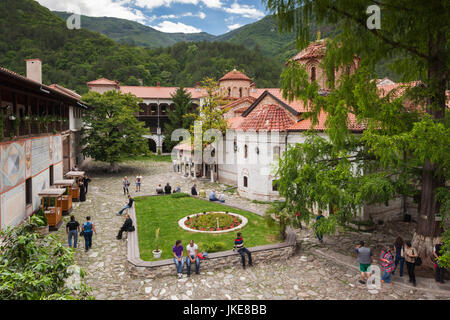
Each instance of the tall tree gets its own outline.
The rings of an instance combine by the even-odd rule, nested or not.
[[[139,155],[146,152],[146,143],[143,135],[148,132],[144,127],[144,122],[139,121],[136,117],[140,110],[138,104],[141,100],[131,94],[125,94],[112,90],[102,94],[90,91],[81,98],[91,107],[83,114],[83,120],[85,124],[82,130],[82,135],[83,155],[91,157],[96,160],[110,163],[110,171],[115,172],[119,170],[118,163],[123,159],[135,155]]]
[[[343,31],[334,38],[327,41],[327,51],[322,65],[325,70],[332,93],[326,97],[319,94],[317,82],[309,82],[304,68],[292,63],[282,75],[284,94],[291,99],[296,97],[310,102],[311,111],[308,116],[316,123],[319,112],[324,111],[328,113],[327,123],[330,142],[311,136],[309,146],[298,146],[289,154],[281,171],[289,175],[297,188],[303,180],[312,189],[299,191],[306,203],[303,208],[305,212],[310,212],[312,203],[317,200],[322,207],[327,202],[338,208],[339,212],[330,222],[349,219],[358,205],[383,202],[390,199],[419,192],[420,196],[417,229],[412,242],[423,256],[431,254],[432,244],[439,240],[442,229],[434,216],[442,210],[441,205],[450,195],[444,183],[448,180],[450,159],[448,154],[450,133],[445,93],[449,74],[449,39],[450,3],[443,1],[423,2],[419,0],[376,1],[290,0],[265,0],[268,9],[277,15],[281,31],[296,31],[298,44],[304,46],[309,43],[309,25],[311,21],[320,24],[334,24]],[[405,81],[420,80],[420,84],[408,86],[384,97],[379,96],[374,79],[376,64],[388,60],[392,61],[390,67]],[[368,6],[376,4],[381,10],[381,29],[367,27]],[[358,121],[365,124],[366,128],[361,136],[353,136],[348,130],[348,113],[354,113]],[[355,54],[361,58],[360,67],[353,73],[345,72],[354,59]],[[279,187],[287,194],[295,195],[293,187],[286,184]],[[341,70],[343,74],[339,79],[335,80],[335,70]],[[291,170],[303,165],[297,174]],[[356,168],[365,173],[358,175]]]
[[[173,110],[169,110],[167,114],[169,122],[165,122],[166,140],[165,142],[167,147],[171,149],[179,142],[171,140],[171,135],[174,130],[181,128],[185,129],[189,129],[193,123],[193,117],[186,116],[189,114],[197,114],[197,110],[193,110],[192,105],[191,94],[186,91],[183,87],[179,87],[174,94],[170,95],[175,106]]]

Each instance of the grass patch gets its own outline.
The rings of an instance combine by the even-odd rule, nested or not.
[[[171,155],[165,155],[152,154],[148,155],[143,155],[127,157],[122,160],[124,161],[146,161],[165,162],[172,162]]]
[[[155,248],[155,230],[160,227],[159,244],[159,248],[163,250],[161,259],[168,259],[173,257],[172,250],[176,240],[182,240],[184,248],[192,238],[198,245],[200,251],[206,251],[215,243],[215,247],[223,248],[221,251],[232,249],[237,231],[233,231],[221,234],[207,234],[191,232],[181,229],[178,225],[178,220],[188,215],[208,211],[227,211],[240,214],[246,217],[250,221],[241,231],[244,237],[246,247],[250,247],[280,242],[279,236],[279,232],[276,226],[270,227],[265,223],[264,218],[249,212],[229,207],[216,203],[202,200],[190,197],[184,197],[178,198],[170,196],[154,196],[152,197],[136,197],[135,202],[138,228],[139,244],[141,259],[148,261],[154,260],[152,252]],[[224,244],[219,246],[219,243]]]

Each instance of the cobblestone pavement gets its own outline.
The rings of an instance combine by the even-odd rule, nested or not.
[[[84,242],[80,239],[76,251],[76,262],[87,271],[87,282],[93,289],[93,294],[96,299],[272,299],[446,299],[450,297],[429,292],[387,285],[382,287],[378,293],[370,293],[366,286],[358,284],[359,274],[355,270],[315,254],[311,250],[315,245],[304,245],[300,253],[285,261],[273,262],[256,262],[255,266],[247,269],[233,268],[212,272],[202,269],[200,275],[193,275],[189,278],[177,279],[174,266],[174,276],[158,278],[133,278],[127,273],[126,266],[127,239],[116,241],[115,236],[122,223],[124,218],[114,214],[127,203],[121,187],[121,178],[126,174],[130,179],[130,189],[132,196],[139,195],[154,194],[155,185],[170,182],[173,187],[179,182],[183,191],[189,191],[192,184],[191,180],[182,178],[174,172],[171,164],[162,162],[127,162],[128,166],[119,174],[106,174],[94,166],[88,169],[92,179],[86,202],[74,203],[73,213],[79,222],[83,222],[85,216],[90,215],[96,227],[98,234],[94,235],[92,249],[86,253],[83,247]],[[255,211],[264,212],[267,205],[254,203],[228,194],[227,203],[245,207]],[[228,186],[196,181],[199,188],[223,190]],[[141,193],[136,193],[134,189],[134,177],[140,172],[144,177]],[[66,244],[64,228],[60,228],[58,234]],[[68,222],[68,217],[64,217],[64,223]]]

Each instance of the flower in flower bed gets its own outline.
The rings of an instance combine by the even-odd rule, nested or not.
[[[207,212],[209,213],[204,213],[188,219],[185,224],[191,228],[197,230],[207,230],[211,231],[222,230],[226,230],[232,228],[241,224],[243,222],[235,216],[226,213],[220,212]]]

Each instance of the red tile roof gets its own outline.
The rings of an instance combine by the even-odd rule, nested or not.
[[[225,74],[221,79],[220,77],[219,81],[228,80],[241,80],[252,81],[250,78],[241,72],[235,69]]]
[[[64,88],[66,90],[62,90],[51,86],[55,86],[57,85],[52,85],[48,86],[39,82],[26,77],[19,74],[10,70],[0,66],[0,73],[2,73],[8,76],[9,77],[17,79],[21,81],[24,81],[28,83],[44,89],[49,89],[57,94],[63,95],[72,99],[78,100],[82,97],[72,91],[61,86],[57,86],[60,88]],[[29,59],[32,60],[41,60],[39,59]]]
[[[270,105],[265,105],[254,110],[245,118],[237,129],[240,130],[273,131],[283,131],[289,128],[294,124],[294,120],[288,114],[286,109],[277,105],[272,104]]]
[[[231,129],[238,129],[241,124],[245,118],[241,116],[237,116],[239,117],[232,118],[227,120],[228,123],[228,127]]]
[[[135,95],[140,98],[167,99],[171,99],[171,95],[175,93],[178,87],[156,87],[134,86],[120,86],[119,88],[122,93],[131,93]],[[208,94],[207,93],[206,90],[200,88],[186,87],[185,90],[191,94],[191,99],[198,99]]]
[[[327,117],[327,113],[322,111],[318,117],[318,123],[311,128],[312,120],[309,118],[300,120],[287,129],[289,131],[301,131],[314,130],[323,131],[327,129],[325,124]],[[347,123],[348,130],[360,132],[364,129],[364,125],[356,123],[356,119],[354,114],[349,113]]]
[[[310,44],[304,49],[291,59],[292,60],[296,61],[306,59],[323,57],[325,55],[326,49],[326,44],[324,40],[320,40]]]
[[[246,97],[240,98],[220,107],[222,109],[231,109],[243,103],[247,103],[245,102],[252,104],[256,99],[257,98],[252,96],[248,96]]]
[[[102,78],[88,82],[87,83],[88,87],[90,85],[117,85],[119,84],[117,80],[113,81],[110,80],[105,78]]]
[[[81,95],[78,94],[74,91],[66,88],[57,84],[52,84],[48,86],[62,93],[71,95],[72,96],[77,99],[81,99]]]

